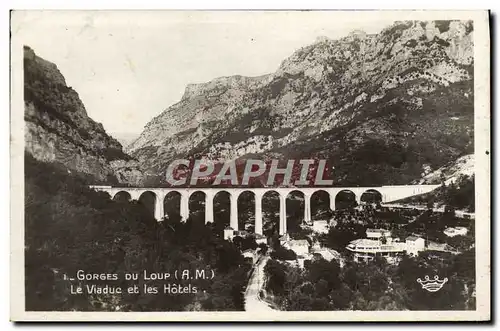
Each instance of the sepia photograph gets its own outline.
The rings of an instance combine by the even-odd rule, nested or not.
[[[11,12],[11,319],[15,321],[138,321],[490,321],[490,66],[488,11],[57,11],[16,10]]]

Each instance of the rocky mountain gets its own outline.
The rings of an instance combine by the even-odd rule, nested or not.
[[[58,69],[56,65],[37,56],[31,48],[24,46],[24,92],[25,114],[25,151],[39,161],[60,163],[67,167],[69,171],[73,170],[87,175],[96,180],[96,183],[122,183],[139,184],[142,180],[142,173],[138,167],[138,162],[123,152],[121,144],[116,140],[108,135],[101,124],[94,121],[88,116],[84,106],[76,91],[66,85],[65,79]]]
[[[421,184],[439,184],[444,183],[445,185],[449,185],[458,181],[464,177],[468,178],[474,176],[474,154],[468,154],[470,155],[465,155],[459,158],[455,161],[448,164],[436,170],[429,173],[423,175],[422,179],[415,182]]]
[[[138,134],[133,133],[119,132],[113,132],[112,135],[123,147],[123,149],[127,149],[125,148],[131,143],[137,139],[138,135]]]
[[[473,153],[473,24],[467,21],[405,21],[396,22],[379,33],[371,35],[358,31],[338,40],[320,38],[313,44],[299,49],[283,62],[275,72],[261,77],[247,77],[237,76],[217,78],[207,83],[189,85],[180,101],[168,108],[148,123],[140,137],[128,146],[127,151],[138,160],[142,167],[160,174],[174,158],[201,157],[220,160],[254,158],[264,159],[275,158],[283,159],[314,158],[326,159],[335,170],[332,176],[339,185],[406,184],[464,155]]]

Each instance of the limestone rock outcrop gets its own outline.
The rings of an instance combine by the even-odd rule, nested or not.
[[[161,114],[148,123],[140,137],[127,147],[127,152],[138,160],[142,167],[156,173],[161,173],[173,159],[190,157],[220,160],[248,158],[324,158],[335,167],[336,184],[363,185],[386,184],[405,184],[417,179],[427,167],[434,170],[473,151],[473,24],[468,21],[398,21],[373,36],[358,30],[337,41],[321,36],[314,44],[301,48],[284,60],[274,73],[259,77],[221,77],[204,84],[189,85],[180,101],[164,110]]]

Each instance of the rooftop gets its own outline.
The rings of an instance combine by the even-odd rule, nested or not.
[[[289,243],[289,245],[298,246],[308,246],[309,244],[307,240],[303,239],[299,240],[291,240]]]
[[[414,236],[410,236],[405,239],[408,241],[416,241],[418,239],[422,239],[419,237]]]
[[[313,250],[313,254],[317,254],[321,256],[325,259],[325,260],[330,261],[335,258],[339,258],[339,254],[336,255],[329,250],[325,249],[320,249],[316,250]]]
[[[389,230],[383,229],[367,229],[366,232],[371,232],[380,233],[382,234],[390,232]]]
[[[380,244],[382,243],[378,240],[366,239],[358,239],[351,241],[349,245],[364,246],[373,246],[373,247],[382,245]]]
[[[468,229],[464,227],[448,227],[450,228],[446,228],[445,231],[465,231]]]
[[[382,244],[379,240],[367,239],[358,239],[352,241],[348,244],[346,248],[351,251],[356,251],[356,252],[360,251],[377,252],[383,252],[381,251],[390,252],[399,252],[405,250],[407,244],[395,242],[390,244]]]

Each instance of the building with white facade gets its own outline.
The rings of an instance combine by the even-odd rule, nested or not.
[[[372,239],[378,239],[382,237],[386,237],[387,238],[391,237],[391,231],[383,229],[368,229],[367,228],[366,233],[367,238]]]
[[[425,250],[425,241],[423,238],[414,236],[410,236],[406,238],[406,253],[410,255],[418,255],[419,252]]]
[[[234,237],[238,236],[242,238],[244,238],[251,234],[247,231],[243,230],[237,231],[239,230],[234,230],[233,228],[228,226],[224,230],[224,239],[227,240],[232,241]]]
[[[468,231],[467,228],[463,227],[451,227],[449,228],[448,228],[443,231],[445,235],[449,237],[453,237],[458,235],[462,235],[462,236],[466,235]]]
[[[230,227],[226,227],[224,230],[224,240],[232,240],[233,236],[234,236],[234,229]]]
[[[373,260],[377,256],[389,257],[393,257],[405,251],[405,243],[396,242],[392,242],[392,238],[389,238],[388,242],[384,245],[381,240],[377,239],[360,239],[354,240],[349,243],[346,248],[350,251],[354,253],[354,260],[359,261],[363,260],[368,261]]]
[[[445,243],[441,243],[430,241],[428,241],[426,250],[440,252],[445,252],[455,254],[459,254],[460,252],[459,250]]]
[[[307,240],[303,239],[299,240],[290,240],[288,243],[288,249],[293,250],[297,256],[304,256],[308,254],[309,254],[309,244]]]
[[[371,231],[371,238],[353,240],[347,245],[346,249],[354,253],[354,261],[368,261],[372,260],[377,256],[385,257],[389,261],[393,261],[396,256],[406,253],[416,255],[421,251],[425,250],[425,241],[423,238],[411,236],[407,238],[405,242],[401,242],[393,240],[392,237],[388,237],[379,234],[383,231]],[[385,242],[381,239],[385,237]]]

